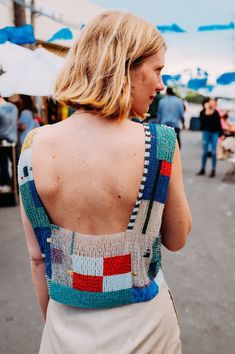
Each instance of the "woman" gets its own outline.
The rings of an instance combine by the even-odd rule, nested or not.
[[[18,121],[19,141],[21,147],[23,143],[25,138],[30,131],[37,127],[39,127],[39,123],[38,122],[34,120],[33,112],[35,108],[34,107],[33,102],[31,97],[26,95],[21,95],[20,98],[20,104],[19,102],[20,109],[19,111],[20,115]]]
[[[205,101],[203,105],[203,109],[200,114],[200,118],[202,134],[202,149],[201,168],[197,175],[202,176],[200,175],[205,175],[206,164],[209,150],[209,146],[211,149],[212,165],[212,169],[209,177],[215,177],[216,171],[216,167],[217,159],[216,155],[218,138],[222,130],[221,125],[220,118],[219,114],[216,109],[216,102],[213,98]]]
[[[144,20],[128,13],[120,12],[107,12],[97,17],[86,26],[80,38],[71,50],[64,68],[57,81],[55,98],[63,103],[69,104],[77,110],[71,117],[62,122],[34,130],[25,141],[19,167],[19,180],[22,202],[22,217],[31,260],[32,272],[37,295],[46,321],[39,353],[180,353],[179,328],[170,293],[161,270],[160,227],[164,246],[173,251],[180,249],[185,244],[191,225],[191,218],[183,187],[180,157],[174,131],[169,127],[137,124],[129,119],[135,117],[144,118],[157,91],[163,90],[161,71],[164,65],[165,43],[156,28]]]

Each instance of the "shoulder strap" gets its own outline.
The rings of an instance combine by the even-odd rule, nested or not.
[[[39,244],[42,253],[45,254],[46,243],[48,237],[50,237],[50,223],[47,215],[37,192],[33,176],[32,161],[32,147],[35,135],[36,135],[39,128],[36,128],[28,133],[24,141],[18,165],[18,176],[19,190],[23,206],[27,217],[31,224],[33,228]]]
[[[163,125],[160,125],[156,124],[157,140],[157,159],[170,163],[172,163],[173,160],[176,143],[176,134],[174,128]]]
[[[148,224],[150,219],[152,209],[154,201],[161,202],[159,203],[165,204],[167,193],[171,172],[172,163],[174,155],[176,140],[176,135],[174,129],[163,125],[158,125],[154,124],[151,129],[154,133],[155,140],[153,140],[155,145],[156,153],[156,159],[157,161],[155,174],[154,179],[152,184],[152,188],[147,212],[145,220],[142,231],[143,235],[146,233]]]

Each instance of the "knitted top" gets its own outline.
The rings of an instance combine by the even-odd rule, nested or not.
[[[163,210],[166,199],[175,147],[175,133],[173,129],[162,125],[150,124],[144,124],[145,134],[145,157],[144,170],[137,199],[126,231],[114,234],[102,235],[96,237],[68,230],[51,223],[48,215],[37,192],[33,176],[31,156],[34,136],[39,128],[32,131],[28,134],[24,142],[18,168],[19,187],[23,205],[27,216],[32,226],[42,253],[45,258],[46,274],[49,296],[54,300],[64,304],[84,308],[105,308],[140,302],[148,301],[158,295],[163,281],[163,275],[161,269],[161,241],[160,230]]]

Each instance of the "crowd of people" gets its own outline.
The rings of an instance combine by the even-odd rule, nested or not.
[[[0,96],[0,193],[6,193],[11,192],[13,185],[11,169],[12,161],[12,155],[11,146],[16,146],[16,161],[26,136],[31,130],[39,126],[40,122],[37,117],[36,110],[33,100],[30,96],[20,95],[18,100],[13,103],[9,100]]]
[[[206,97],[202,103],[202,109],[199,116],[200,122],[200,129],[202,132],[202,145],[201,168],[197,174],[199,176],[205,176],[207,161],[210,156],[212,164],[209,177],[213,178],[216,174],[217,159],[224,159],[230,156],[230,152],[225,141],[228,137],[233,139],[229,142],[235,140],[235,126],[229,119],[229,113],[220,109],[218,105],[217,99]],[[154,101],[150,107],[146,121],[154,123],[164,124],[174,128],[177,135],[177,139],[180,147],[181,147],[180,131],[185,128],[185,121],[184,117],[185,107],[185,103],[181,98],[176,96],[173,88],[167,87],[165,96],[160,93],[157,94]]]

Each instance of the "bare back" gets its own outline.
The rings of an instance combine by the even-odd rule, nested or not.
[[[75,115],[65,121],[51,126],[41,128],[35,139],[33,150],[33,163],[34,177],[37,190],[50,217],[51,222],[64,228],[86,234],[107,234],[126,231],[127,227],[139,190],[144,168],[145,135],[143,126],[127,120],[120,123],[107,121],[93,115],[81,114]]]

